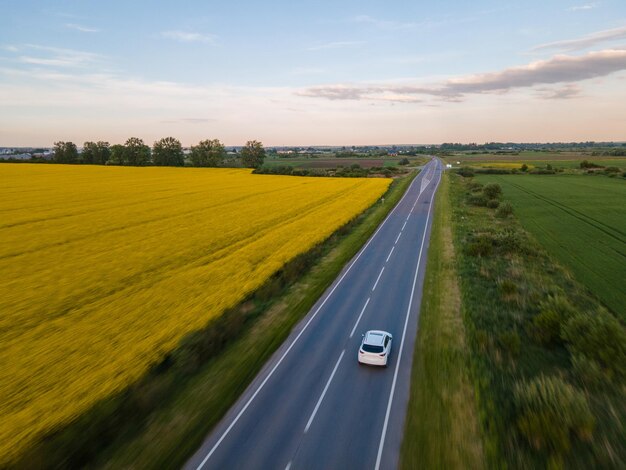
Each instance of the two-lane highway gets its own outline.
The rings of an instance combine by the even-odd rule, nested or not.
[[[278,350],[188,463],[187,469],[345,469],[352,468],[391,469],[397,467],[409,392],[411,366],[419,314],[434,195],[441,176],[442,164],[434,158],[414,180],[404,196],[374,234]],[[357,354],[362,334],[369,329],[387,330],[394,336],[388,369],[358,365]]]

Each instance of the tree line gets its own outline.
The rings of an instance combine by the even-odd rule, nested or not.
[[[77,146],[72,142],[55,141],[53,162],[71,164],[77,163],[105,165],[146,166],[185,166],[186,161],[182,146],[179,140],[173,137],[166,137],[154,142],[151,149],[141,138],[131,137],[122,145],[118,144],[112,145],[104,141],[93,142],[89,141],[84,143],[82,153],[78,152]],[[200,167],[217,167],[224,166],[227,155],[224,145],[217,139],[199,141],[197,145],[191,147],[189,162],[191,166]],[[238,155],[242,166],[250,168],[258,168],[263,164],[266,154],[262,143],[254,140],[247,142]]]

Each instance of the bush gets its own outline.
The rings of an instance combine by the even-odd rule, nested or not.
[[[467,187],[470,191],[475,192],[480,190],[481,191],[482,191],[483,185],[477,181],[471,180],[467,183]]]
[[[457,170],[457,174],[464,177],[473,177],[475,173],[474,174],[474,170],[469,167],[465,167],[467,166],[463,167],[462,167]]]
[[[588,161],[587,160],[583,160],[580,164],[580,168],[583,169],[602,168],[602,166]]]
[[[526,251],[523,246],[523,239],[519,232],[515,230],[504,230],[502,231],[498,231],[493,238],[494,240],[494,244],[498,246],[501,252],[505,253],[516,252],[524,252]]]
[[[502,194],[502,189],[500,185],[496,183],[489,183],[484,186],[483,191],[484,195],[489,199],[494,199],[499,198]]]
[[[472,205],[477,206],[483,207],[487,205],[487,199],[484,195],[480,194],[472,194],[474,195],[471,195],[467,198],[467,202]]]
[[[548,299],[540,303],[540,312],[532,319],[532,336],[540,343],[546,346],[561,344],[561,327],[568,319],[574,316],[576,312],[569,302],[564,298],[560,296],[550,296]]]
[[[535,449],[545,449],[560,456],[570,449],[572,436],[575,436],[582,440],[587,441],[591,439],[594,423],[594,419],[584,394],[579,390],[558,377],[547,377],[542,375],[530,381],[517,384],[514,390],[514,398],[518,415],[517,425],[521,433]]]
[[[617,167],[608,167],[604,169],[604,172],[609,173],[619,173],[621,170]]]
[[[598,389],[610,379],[599,364],[595,361],[583,355],[576,355],[572,357],[572,367],[575,374],[580,380],[584,387],[591,389]]]
[[[523,172],[527,172],[528,170],[528,165],[524,163],[524,165],[523,163],[520,169]]]
[[[408,165],[410,163],[408,159],[406,158],[401,158],[403,159],[399,160],[398,165]]]
[[[500,203],[497,199],[491,199],[489,200],[488,200],[486,205],[488,208],[497,209]]]
[[[500,334],[498,338],[501,347],[505,352],[511,356],[518,356],[520,351],[521,345],[521,341],[519,336],[517,332],[513,330],[509,331],[506,331]]]
[[[486,256],[490,255],[493,251],[493,239],[488,235],[480,235],[475,237],[472,241],[465,246],[465,253],[471,256]]]
[[[501,203],[497,209],[495,215],[500,218],[504,218],[508,217],[513,214],[513,207],[510,202],[506,201],[502,203]]]
[[[562,328],[562,338],[566,343],[572,355],[584,356],[589,359],[595,361],[606,370],[609,376],[621,379],[626,378],[626,328],[612,315],[603,309],[593,313],[579,313],[568,320]]]

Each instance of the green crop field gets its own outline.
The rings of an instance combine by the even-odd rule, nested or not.
[[[587,286],[601,301],[621,317],[626,320],[626,291],[623,286],[626,275],[626,181],[615,178],[570,175],[554,176],[483,175],[477,178],[481,183],[496,182],[502,186],[504,198],[511,201],[521,222],[559,262],[571,270],[577,279]]]

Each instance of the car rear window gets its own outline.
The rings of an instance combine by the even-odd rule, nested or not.
[[[373,345],[363,344],[362,348],[365,352],[376,353],[380,353],[384,351],[384,348],[381,346],[377,346]]]

